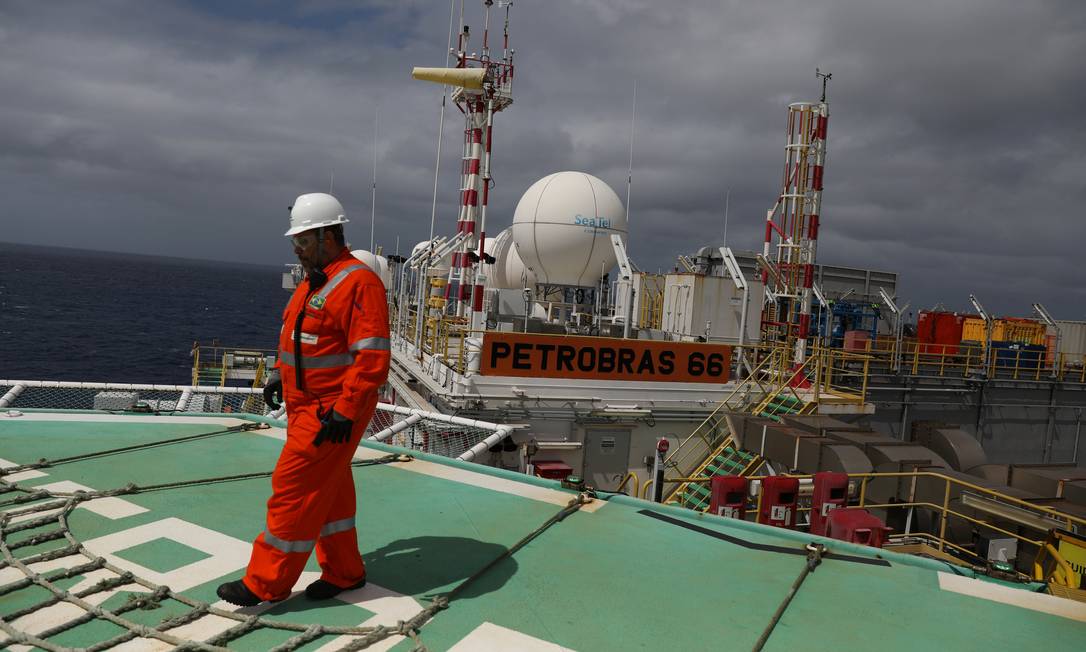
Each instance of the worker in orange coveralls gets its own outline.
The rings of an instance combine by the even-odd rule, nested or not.
[[[355,492],[351,468],[352,456],[376,408],[379,387],[386,382],[391,357],[385,289],[377,274],[350,254],[345,242],[342,225],[347,222],[341,203],[329,194],[313,193],[300,195],[291,209],[289,236],[307,277],[293,292],[284,314],[277,362],[264,390],[265,401],[275,409],[283,398],[287,406],[287,439],[272,476],[273,494],[267,504],[266,529],[255,540],[245,578],[220,585],[217,592],[222,599],[239,606],[252,606],[264,601],[278,601],[287,598],[315,548],[322,575],[304,590],[308,599],[322,600],[365,585],[366,571],[358,549],[355,526]]]

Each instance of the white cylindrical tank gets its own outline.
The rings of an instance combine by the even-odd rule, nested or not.
[[[392,276],[388,261],[384,256],[376,255],[366,250],[359,249],[351,251],[351,255],[371,268],[380,278],[386,289],[392,286]]]
[[[488,240],[486,253],[494,256],[495,261],[488,272],[488,287],[496,289],[520,289],[534,286],[536,282],[536,277],[525,265],[518,252],[513,240],[512,228],[507,228],[497,235],[492,243]]]
[[[610,240],[611,234],[619,234],[625,243],[627,227],[623,205],[617,194],[602,180],[583,172],[563,171],[544,177],[532,185],[521,198],[515,210],[512,231],[516,249],[528,270],[533,271],[538,283],[573,286],[594,286],[605,272],[615,265],[616,259]]]
[[[436,260],[432,261],[427,273],[428,276],[447,276],[451,265],[451,252],[441,258]],[[412,250],[412,255],[416,254],[430,245],[430,241],[423,241],[416,244]]]

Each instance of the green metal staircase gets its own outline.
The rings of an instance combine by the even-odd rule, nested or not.
[[[728,435],[722,445],[717,448],[693,475],[695,477],[712,477],[728,475],[745,475],[750,473],[760,465],[760,459],[758,455],[737,448],[733,439]],[[710,485],[705,482],[686,482],[681,485],[666,502],[698,511],[706,511],[710,504]]]

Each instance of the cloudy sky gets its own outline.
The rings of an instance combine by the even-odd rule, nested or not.
[[[671,268],[675,254],[722,242],[724,195],[730,190],[728,242],[737,249],[760,247],[765,212],[779,192],[787,103],[819,98],[815,67],[834,74],[829,86],[830,120],[819,261],[897,271],[902,301],[964,309],[974,291],[994,313],[1028,315],[1032,301],[1042,301],[1060,318],[1086,319],[1086,4],[1079,0],[761,1],[515,0],[510,32],[518,63],[514,105],[496,119],[490,233],[509,224],[519,195],[537,178],[566,168],[598,175],[624,197],[633,85],[638,84],[630,252],[643,269]],[[256,2],[109,0],[58,2],[8,0],[0,4],[0,179],[4,241],[273,264],[292,258],[284,237],[288,206],[300,192],[328,189],[330,174],[352,220],[348,233],[355,245],[368,245],[374,114],[379,120],[376,237],[385,250],[406,249],[429,233],[441,87],[410,80],[412,65],[444,65],[450,5],[443,0]],[[447,121],[438,206],[438,231],[454,231],[460,121]],[[480,35],[482,1],[466,0],[466,22]]]

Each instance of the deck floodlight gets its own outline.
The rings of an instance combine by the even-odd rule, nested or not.
[[[763,254],[756,254],[756,260],[763,270],[767,273],[769,277],[773,279],[775,285],[777,286],[781,285],[781,279],[777,270],[766,258]]]
[[[977,298],[973,294],[969,294],[969,299],[973,306],[984,321],[988,322],[992,320],[986,311]]]
[[[723,246],[719,249],[725,265],[737,289],[744,290],[747,286],[747,282],[732,251],[729,247]]]
[[[1039,303],[1033,303],[1032,306],[1034,313],[1048,326],[1053,327],[1057,327],[1055,321],[1045,307]]]
[[[892,297],[888,294],[884,288],[878,287],[879,294],[883,301],[889,308],[894,315],[900,316],[901,313],[898,308]]]

